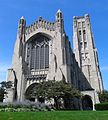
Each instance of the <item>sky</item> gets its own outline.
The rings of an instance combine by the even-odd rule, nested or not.
[[[19,19],[20,19],[23,15],[26,20],[28,26],[29,25],[37,20],[39,16],[41,16],[45,19],[51,21],[55,21],[55,15],[58,9],[61,9],[62,12],[64,17],[65,30],[67,35],[69,36],[69,40],[70,40],[72,45],[73,29],[73,16],[83,16],[83,15],[88,13],[90,16],[93,34],[94,34],[95,45],[98,51],[99,62],[103,80],[104,84],[104,88],[108,90],[108,0],[0,0],[0,81],[5,81],[6,79],[7,73],[7,69],[11,67],[14,45],[16,38],[17,28]]]

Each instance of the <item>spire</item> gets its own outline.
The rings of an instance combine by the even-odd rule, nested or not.
[[[63,33],[64,31],[64,26],[63,15],[60,9],[59,8],[56,14],[56,20],[57,26],[60,32]]]
[[[63,19],[63,17],[62,13],[60,9],[59,8],[56,14],[56,20],[59,19]]]
[[[87,17],[89,17],[89,14],[85,14],[84,16]]]
[[[23,19],[24,21],[24,16],[23,16],[19,19]]]
[[[60,9],[58,9],[57,13],[62,13]]]
[[[19,27],[21,24],[26,25],[26,21],[24,17],[25,16],[22,16],[19,21]]]
[[[25,18],[23,17],[25,16],[22,16],[19,21],[18,26],[18,37],[21,38],[23,33],[24,34],[25,34],[26,22]]]
[[[24,16],[22,16],[19,21],[19,25],[23,24],[24,26],[26,24],[26,20],[25,20]]]

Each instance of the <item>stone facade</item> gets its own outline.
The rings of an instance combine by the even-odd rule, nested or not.
[[[84,93],[84,95],[88,94],[91,98],[94,104],[99,102],[98,97],[94,100],[94,92],[101,91],[103,90],[101,75],[100,73],[98,61],[96,48],[94,47],[94,43],[92,34],[91,29],[90,20],[88,14],[83,17],[74,17],[74,39],[73,37],[74,45],[74,54],[72,50],[70,42],[64,30],[64,22],[62,13],[59,9],[56,14],[55,22],[49,22],[45,20],[41,17],[35,22],[29,26],[26,26],[26,21],[23,16],[19,21],[17,36],[14,51],[12,63],[12,67],[13,68],[9,69],[7,80],[8,81],[12,81],[13,85],[12,90],[9,90],[9,93],[5,99],[6,102],[12,101],[23,101],[27,98],[25,98],[25,93],[32,84],[38,83],[44,80],[61,80],[65,79],[65,81],[72,84],[78,89]],[[86,42],[82,42],[85,38],[87,44],[86,46],[87,48],[83,50],[83,46],[81,49],[81,43],[82,45]],[[80,30],[82,35],[85,29],[85,36],[81,35],[82,39],[81,38],[82,41],[80,41]],[[84,60],[83,58],[83,52],[85,56]],[[89,92],[84,92],[84,91],[88,91]]]
[[[84,74],[84,75],[91,86],[91,87],[97,91],[101,92],[103,90],[103,86],[101,73],[100,71],[98,59],[97,50],[95,47],[94,42],[93,34],[91,30],[91,28],[90,19],[88,14],[84,15],[86,16],[80,17],[74,17],[74,33],[73,37],[74,45],[74,50],[76,61],[77,61],[79,66],[81,69],[81,70]],[[86,86],[83,86],[83,90],[84,88]]]

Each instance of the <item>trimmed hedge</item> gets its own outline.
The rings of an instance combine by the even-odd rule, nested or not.
[[[95,109],[98,110],[108,110],[108,102],[103,103],[95,104]]]

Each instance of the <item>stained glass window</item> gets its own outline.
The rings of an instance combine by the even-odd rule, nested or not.
[[[31,41],[28,45],[29,51],[27,51],[27,56],[32,56],[28,58],[27,57],[27,61],[31,61],[27,64],[29,64],[31,70],[32,69],[37,69],[35,70],[40,69],[44,69],[49,68],[49,39],[46,37],[42,35],[39,35],[39,36]],[[30,48],[31,46],[31,50]]]

